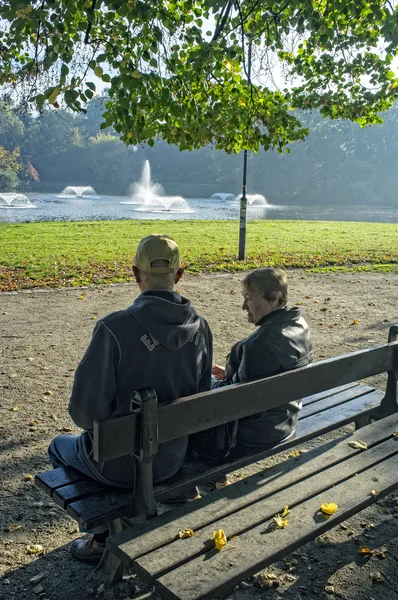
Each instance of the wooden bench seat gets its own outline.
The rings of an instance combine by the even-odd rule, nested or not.
[[[230,591],[239,582],[280,558],[282,549],[284,555],[317,536],[398,488],[398,438],[392,434],[398,430],[398,415],[393,415],[366,427],[315,458],[294,465],[283,463],[194,502],[195,506],[186,505],[156,518],[156,526],[150,521],[111,537],[107,542],[114,553],[148,583],[156,583],[155,589],[163,599],[202,600]],[[214,551],[213,530],[223,529],[228,537],[234,537],[221,552]],[[290,510],[287,529],[273,529],[273,516],[281,511],[286,504]],[[323,502],[335,502],[339,507],[334,515],[326,516],[318,510]],[[195,533],[192,538],[176,539],[178,531],[191,527]],[[347,442],[358,439],[368,444],[365,451],[351,447]],[[379,490],[376,496],[370,492],[374,489]]]
[[[239,462],[235,461],[230,465],[227,461],[222,465],[212,465],[196,458],[186,461],[177,475],[166,482],[154,486],[154,493],[157,501],[165,500],[190,487],[210,480],[222,472],[238,469],[267,457],[286,450],[317,436],[367,416],[379,406],[384,393],[369,386],[353,383],[304,398],[303,407],[299,414],[299,424],[296,437],[280,445],[276,448],[243,457]],[[47,471],[35,476],[36,485],[53,498],[54,502],[64,509],[85,529],[91,529],[109,521],[109,519],[129,515],[131,503],[131,494],[128,490],[109,487],[90,479],[74,469],[67,467]]]
[[[179,399],[158,406],[155,391],[147,389],[132,393],[131,413],[101,422],[93,422],[93,458],[100,463],[128,454],[135,456],[137,472],[136,492],[104,486],[69,468],[57,469],[36,475],[36,484],[83,527],[89,529],[108,523],[111,534],[98,571],[104,581],[110,582],[120,578],[126,565],[131,567],[147,581],[154,583],[162,599],[196,600],[215,597],[232,589],[235,584],[387,494],[398,487],[398,439],[392,432],[398,430],[397,417],[398,324],[390,328],[388,343],[326,360],[260,380],[222,388]],[[159,485],[152,485],[152,462],[159,444],[283,405],[295,399],[303,402],[295,437],[265,451],[213,464],[194,458],[188,459],[175,477]],[[365,451],[352,448],[346,441],[330,441],[302,456],[299,461],[285,461],[274,467],[164,514],[157,515],[157,503],[196,485],[212,480],[218,475],[232,472],[354,422],[361,430],[353,436],[368,443]],[[212,531],[222,528],[228,536],[238,536],[220,552],[213,550]],[[286,504],[290,507],[289,527],[275,530],[269,525]],[[384,373],[388,374],[385,392],[358,381]],[[319,505],[325,501],[339,503],[339,510],[328,518],[319,514]],[[195,530],[195,535],[190,539],[175,540],[178,531],[187,527]],[[371,489],[379,489],[379,495],[372,496]]]

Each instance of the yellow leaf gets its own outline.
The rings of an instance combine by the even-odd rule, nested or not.
[[[44,391],[44,395],[53,395],[53,392],[49,390],[45,392]]]
[[[397,437],[398,437],[398,431],[394,431],[393,433],[392,431],[392,436]]]
[[[338,505],[335,503],[325,503],[321,505],[320,509],[324,514],[331,515],[335,513],[338,508]]]
[[[278,528],[285,528],[288,524],[288,520],[283,518],[282,517],[282,516],[278,514],[279,515],[274,516],[273,519]]]
[[[183,539],[191,537],[194,535],[194,531],[191,529],[185,529],[180,531],[179,531],[176,537],[178,539]]]
[[[290,512],[289,508],[287,507],[289,506],[284,506],[283,510],[280,516],[283,518],[287,516]]]
[[[359,320],[358,319],[354,319],[352,323],[354,325],[355,325],[359,324]]]
[[[289,458],[292,458],[300,456],[300,452],[296,450],[295,450],[288,454]]]
[[[371,495],[375,496],[379,495],[380,491],[379,493],[379,490],[375,489],[372,489],[370,493]]]
[[[33,475],[29,474],[28,474],[24,477],[24,481],[32,481],[34,479]]]
[[[15,406],[13,407],[10,409],[8,409],[12,412],[16,412],[19,411],[20,407],[19,406]]]
[[[18,524],[15,524],[13,523],[8,526],[8,531],[12,533],[23,528],[22,525]]]
[[[367,443],[359,440],[353,440],[349,442],[348,441],[348,445],[353,448],[358,449],[365,450],[368,448]]]
[[[366,547],[361,547],[359,550],[359,551],[361,554],[372,555],[373,553],[373,552],[370,548]]]
[[[40,553],[43,551],[43,547],[41,545],[37,544],[30,544],[32,545],[27,545],[25,548],[27,553],[33,555],[35,555]]]
[[[225,533],[223,529],[221,529],[218,531],[214,530],[214,531],[213,539],[215,543],[215,547],[218,551],[222,550],[227,543],[227,539]]]
[[[80,300],[82,300],[86,297],[86,293],[84,291],[79,297]]]

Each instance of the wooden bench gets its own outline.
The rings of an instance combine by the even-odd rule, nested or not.
[[[137,492],[132,499],[131,491],[106,487],[69,468],[54,469],[36,476],[36,483],[87,530],[109,522],[111,534],[98,571],[106,582],[121,578],[124,567],[130,567],[148,582],[155,583],[155,590],[165,599],[196,600],[215,597],[228,592],[239,582],[398,488],[398,437],[392,434],[398,430],[397,398],[398,324],[390,328],[387,344],[322,361],[299,369],[257,381],[224,388],[176,400],[158,407],[153,389],[135,393],[131,414],[94,424],[94,458],[100,462],[128,454],[135,455],[138,468]],[[214,465],[195,459],[187,460],[178,474],[166,483],[152,486],[152,461],[160,443],[200,431],[231,420],[251,415],[299,399],[303,399],[296,436],[273,449]],[[352,437],[366,442],[367,450],[350,447],[345,439],[333,447],[319,448],[316,457],[304,454],[299,463],[288,461],[157,517],[156,503],[192,487],[213,479],[218,475],[235,471],[352,422],[363,429]],[[356,381],[382,373],[388,373],[385,393]],[[228,536],[238,536],[221,551],[214,550],[213,530],[222,528]],[[286,505],[290,506],[289,527],[273,529],[273,517]],[[329,518],[319,512],[321,502],[336,502],[340,508]],[[176,539],[178,531],[188,527],[196,532],[192,538]],[[378,495],[371,494],[372,489],[378,489]]]

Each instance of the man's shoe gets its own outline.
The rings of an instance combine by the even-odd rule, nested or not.
[[[105,549],[105,543],[100,543],[95,540],[94,535],[90,534],[84,537],[75,539],[71,544],[70,551],[73,557],[80,561],[94,565],[99,564]]]
[[[182,505],[193,501],[201,498],[199,490],[197,487],[194,487],[184,493],[180,492],[175,496],[166,499],[161,501],[162,504],[176,506]]]

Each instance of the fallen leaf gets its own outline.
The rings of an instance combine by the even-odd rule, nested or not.
[[[20,407],[19,406],[15,406],[9,409],[12,412],[16,412],[20,410]]]
[[[19,524],[18,524],[13,523],[8,526],[8,531],[12,533],[23,528],[23,526]]]
[[[29,474],[28,474],[24,476],[24,481],[32,481],[34,479],[33,475]]]
[[[35,555],[40,553],[44,550],[43,549],[42,545],[38,544],[30,544],[32,545],[28,545],[25,547],[27,554]]]
[[[96,320],[99,318],[96,316],[94,314],[91,318],[91,320]]]
[[[300,301],[298,301],[294,304],[297,305],[302,305],[302,302]]]
[[[370,574],[370,578],[375,582],[384,582],[385,580],[385,576],[380,572],[371,572]]]
[[[283,510],[280,516],[283,518],[287,516],[290,512],[290,511],[287,505],[285,506],[284,506]]]
[[[367,547],[361,547],[359,550],[360,553],[362,554],[369,555],[373,555],[373,550]]]
[[[333,585],[326,585],[324,589],[326,593],[334,593],[335,589]]]
[[[383,551],[375,551],[374,554],[377,558],[382,559],[386,559],[387,557],[385,552]]]
[[[230,293],[232,295],[236,294],[236,290],[231,290]]]
[[[33,421],[28,422],[28,426],[32,427],[33,426],[37,424],[37,421],[33,420]]]
[[[279,579],[276,574],[270,573],[261,573],[258,578],[258,581],[261,587],[265,588],[269,588],[273,586],[278,587],[281,583]]]
[[[215,547],[218,551],[222,550],[227,543],[227,539],[225,533],[223,529],[221,529],[218,531],[214,530],[214,531],[213,539],[215,543]]]
[[[68,432],[72,432],[73,430],[72,428],[68,427],[63,427],[61,430],[61,431],[66,433]]]
[[[394,431],[393,433],[392,431],[392,436],[397,437],[398,437],[398,431]]]
[[[358,449],[365,450],[368,448],[367,443],[359,440],[353,440],[349,442],[348,441],[348,445],[353,448]]]
[[[380,492],[378,491],[380,490],[372,489],[370,493],[370,494],[374,496],[378,496]]]
[[[280,515],[279,514],[273,517],[273,519],[274,523],[276,524],[278,528],[283,528],[287,527],[288,523],[288,520],[284,518]]]
[[[354,325],[355,325],[359,324],[359,320],[358,319],[354,319],[352,323]]]
[[[290,458],[294,458],[300,456],[300,452],[296,450],[295,450],[291,452],[290,452],[288,456]]]
[[[84,291],[79,297],[80,300],[82,300],[86,297],[86,293]]]
[[[58,419],[56,415],[54,414],[56,413],[50,413],[49,416],[51,419],[56,420]]]
[[[335,503],[325,503],[321,505],[320,509],[324,514],[331,515],[335,513],[338,508],[338,505]]]
[[[191,529],[185,529],[180,531],[179,531],[176,537],[178,539],[183,539],[191,537],[194,535],[194,531]]]

